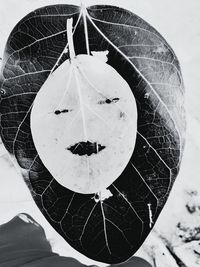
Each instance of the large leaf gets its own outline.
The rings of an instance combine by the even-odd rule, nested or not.
[[[183,101],[184,94],[183,85],[179,64],[173,51],[159,33],[142,19],[129,11],[114,6],[93,6],[87,8],[87,12],[79,7],[64,5],[58,5],[41,8],[31,13],[21,20],[12,31],[8,40],[4,54],[1,78],[1,101],[0,105],[1,121],[1,137],[7,149],[16,159],[22,170],[23,175],[36,203],[44,215],[54,228],[76,249],[90,258],[107,263],[116,263],[124,261],[132,255],[141,245],[153,226],[167,199],[179,169],[184,146],[185,124]],[[36,95],[47,78],[62,62],[68,59],[66,23],[68,18],[73,18],[74,26],[74,32],[73,37],[76,55],[85,54],[89,51],[108,51],[108,59],[107,63],[117,71],[129,85],[136,100],[138,117],[136,144],[130,160],[123,172],[109,187],[112,196],[100,202],[94,194],[82,194],[71,191],[59,184],[44,166],[35,148],[30,127],[30,114],[34,99]]]

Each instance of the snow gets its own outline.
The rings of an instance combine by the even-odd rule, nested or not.
[[[146,258],[153,266],[166,267],[175,267],[179,266],[174,258],[173,253],[187,266],[194,267],[199,266],[200,260],[200,253],[198,229],[200,220],[200,182],[199,178],[200,168],[199,160],[200,148],[200,140],[199,136],[200,128],[200,107],[199,103],[200,95],[199,85],[200,39],[200,21],[199,17],[200,1],[198,0],[189,1],[185,0],[154,0],[150,1],[144,0],[126,0],[116,1],[112,0],[102,1],[89,0],[83,2],[87,5],[102,3],[118,5],[131,10],[154,26],[166,39],[176,52],[181,64],[186,90],[187,122],[187,139],[185,151],[179,175],[168,200],[153,230],[137,253],[137,255]],[[0,145],[0,173],[1,183],[0,206],[0,223],[6,222],[18,213],[24,212],[29,214],[44,227],[47,236],[53,246],[53,250],[61,255],[74,257],[86,264],[95,264],[95,262],[88,259],[71,248],[55,231],[47,222],[41,214],[33,201],[29,192],[20,174],[16,172],[8,156]],[[21,0],[20,3],[15,0],[1,0],[0,11],[0,30],[1,34],[0,43],[0,55],[2,55],[7,38],[10,32],[17,22],[29,12],[39,7],[50,4],[65,3],[81,4],[79,0],[70,1],[64,0],[59,0],[55,1],[51,0]],[[97,264],[100,266],[106,266],[103,264]],[[190,241],[185,241],[188,237]]]

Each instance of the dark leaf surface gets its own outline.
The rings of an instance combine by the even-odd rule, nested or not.
[[[60,64],[70,57],[66,48],[67,42],[66,21],[73,16],[74,32],[73,36],[76,54],[87,54],[86,48],[84,25],[84,15],[80,7],[65,5],[56,5],[39,9],[29,14],[18,23],[11,33],[7,43],[3,59],[3,65],[0,79],[1,93],[0,111],[1,115],[1,137],[8,151],[15,157],[23,172],[24,178],[38,207],[50,223],[65,239],[69,244],[82,253],[95,260],[110,263],[122,262],[131,256],[140,246],[150,231],[166,201],[174,181],[178,173],[184,146],[185,122],[183,101],[184,95],[183,83],[179,64],[172,49],[156,30],[139,17],[126,10],[111,6],[94,6],[87,8],[86,18],[90,51],[108,51],[108,62],[128,83],[136,99],[138,114],[138,121],[136,145],[130,161],[121,175],[109,188],[113,195],[103,201],[96,201],[95,195],[86,195],[75,193],[59,185],[44,166],[37,153],[32,138],[30,126],[30,113],[35,96],[51,72]]]

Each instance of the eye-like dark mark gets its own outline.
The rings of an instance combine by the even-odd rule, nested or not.
[[[80,142],[67,148],[66,149],[70,151],[74,154],[81,156],[88,155],[86,156],[91,156],[92,154],[96,154],[100,152],[101,151],[106,148],[106,147],[96,143],[97,142],[90,143],[92,142],[89,141],[85,142]]]
[[[115,98],[111,99],[108,99],[99,101],[98,104],[106,104],[104,103],[108,104],[115,103],[119,101],[119,98]]]
[[[67,113],[73,110],[64,109],[62,110],[57,110],[53,113],[56,115],[60,115],[62,113]]]
[[[112,103],[112,100],[108,99],[106,99],[105,103],[109,104]]]
[[[112,101],[113,102],[115,103],[119,101],[119,98],[113,98]]]

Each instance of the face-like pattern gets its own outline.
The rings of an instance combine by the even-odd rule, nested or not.
[[[128,85],[118,73],[109,65],[95,57],[86,55],[79,55],[72,61],[67,60],[52,74],[49,77],[40,90],[36,97],[31,114],[31,128],[34,142],[39,155],[45,166],[56,180],[62,185],[73,191],[86,194],[98,192],[109,186],[123,171],[129,161],[134,149],[137,127],[137,112],[135,99]]]

